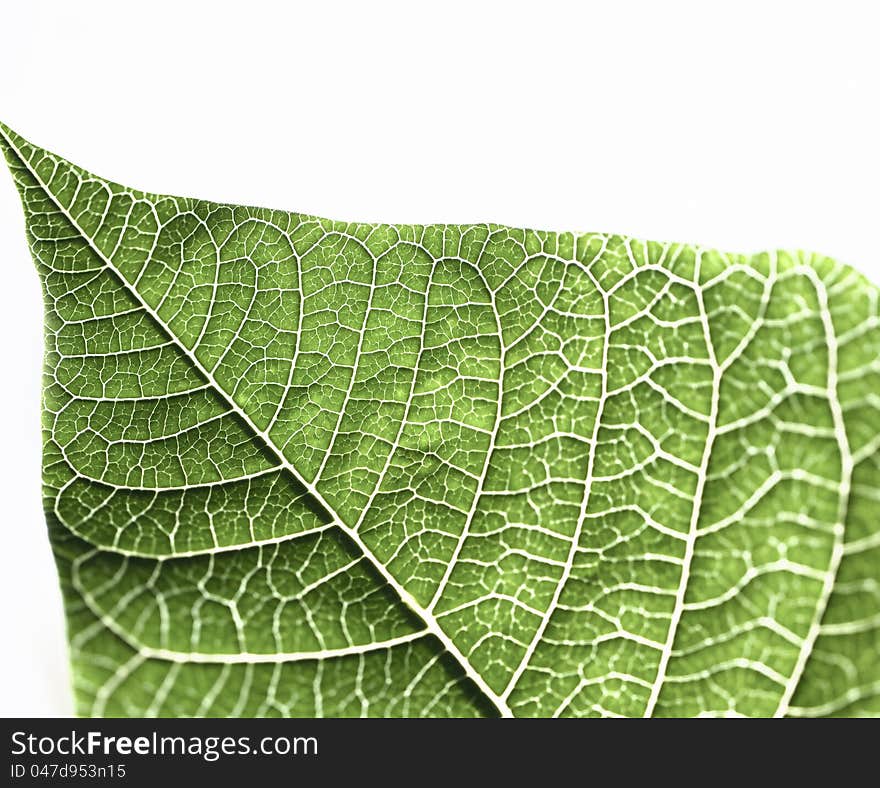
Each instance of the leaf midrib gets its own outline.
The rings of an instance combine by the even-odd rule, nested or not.
[[[503,717],[514,717],[508,704],[494,691],[441,627],[435,616],[421,606],[411,593],[404,588],[367,546],[356,531],[347,525],[316,487],[297,471],[266,431],[260,429],[249,416],[215,379],[213,375],[172,331],[153,308],[128,281],[59,200],[8,134],[6,129],[0,124],[0,134],[23,166],[83,240],[157,325],[181,351],[194,367],[275,456],[283,468],[289,472],[327,512],[333,521],[358,548],[375,569],[394,591],[402,603],[423,621],[428,631],[436,637],[456,660],[466,674]]]

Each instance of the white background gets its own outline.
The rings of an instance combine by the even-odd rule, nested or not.
[[[836,256],[880,281],[877,229],[880,218],[880,50],[876,38],[879,19],[870,2],[672,2],[518,3],[440,2],[430,4],[214,2],[31,2],[4,3],[0,23],[0,118],[30,139],[104,176],[146,190],[276,207],[345,219],[400,222],[487,221],[550,229],[615,231],[651,238],[697,242],[741,252],[773,247],[807,248]],[[13,182],[0,171],[0,339],[3,344],[0,575],[0,716],[71,713],[60,600],[40,505],[39,379],[41,363],[41,304]]]

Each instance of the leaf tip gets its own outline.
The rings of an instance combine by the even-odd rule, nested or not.
[[[0,148],[11,167],[14,161],[18,157],[16,148],[22,142],[24,142],[23,138],[4,122],[0,119]]]

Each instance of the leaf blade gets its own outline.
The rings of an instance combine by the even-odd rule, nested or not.
[[[47,495],[65,527],[106,551],[170,567],[225,565],[295,551],[314,539],[348,540],[370,564],[375,587],[422,620],[433,661],[453,658],[454,685],[481,696],[490,714],[774,714],[836,705],[834,699],[800,705],[798,693],[817,685],[813,643],[839,661],[878,635],[868,596],[857,622],[822,623],[840,604],[833,576],[858,554],[858,586],[870,581],[873,534],[845,541],[849,433],[860,433],[859,490],[876,481],[876,407],[857,380],[880,356],[877,344],[867,344],[845,382],[856,390],[839,399],[835,347],[843,312],[857,302],[869,323],[876,320],[876,289],[829,262],[800,255],[730,256],[679,245],[639,243],[620,237],[525,231],[502,227],[349,225],[292,214],[144,194],[110,184],[26,143],[4,128],[7,154],[24,196],[34,254],[53,305],[81,294],[90,316],[46,315],[64,357],[51,358],[46,401],[50,418],[88,427],[64,445],[48,443],[44,461]],[[116,630],[136,648],[126,661],[197,663],[213,653],[141,643],[128,623]],[[119,558],[109,556],[71,598],[109,625],[119,604],[98,604],[92,591],[118,575]],[[174,511],[205,514],[239,537],[206,538],[204,525],[179,546],[163,536]],[[317,669],[370,644],[346,634],[338,650],[275,651]],[[175,358],[195,374],[166,374],[138,403],[123,402],[132,377],[149,382],[150,370],[171,370]],[[876,660],[862,657],[859,697],[871,709]],[[58,509],[62,462],[78,472],[67,501]],[[130,522],[109,539],[113,518],[107,485]],[[212,510],[199,490],[217,485],[227,497]],[[49,201],[77,232],[80,246],[57,217],[47,223]],[[246,594],[257,610],[275,592],[266,588]],[[399,637],[420,639],[413,632],[376,638],[376,654]],[[66,405],[57,390],[60,381],[81,386]],[[333,620],[345,620],[345,595],[335,593]],[[284,628],[306,632],[309,610]],[[154,430],[141,444],[131,429],[139,423]],[[146,511],[124,496],[154,496]],[[180,668],[155,688],[175,685]],[[112,331],[94,311],[107,308]],[[315,697],[314,711],[335,713]],[[205,593],[191,577],[188,594]]]

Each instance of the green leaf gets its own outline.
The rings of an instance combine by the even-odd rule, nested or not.
[[[47,519],[65,598],[78,712],[84,715],[855,715],[880,713],[880,534],[875,513],[880,497],[880,331],[877,288],[844,265],[810,254],[729,255],[685,245],[641,242],[617,236],[530,231],[492,225],[391,226],[344,223],[298,214],[141,193],[91,175],[2,127],[3,146],[24,203],[28,235],[45,294],[44,481]]]

